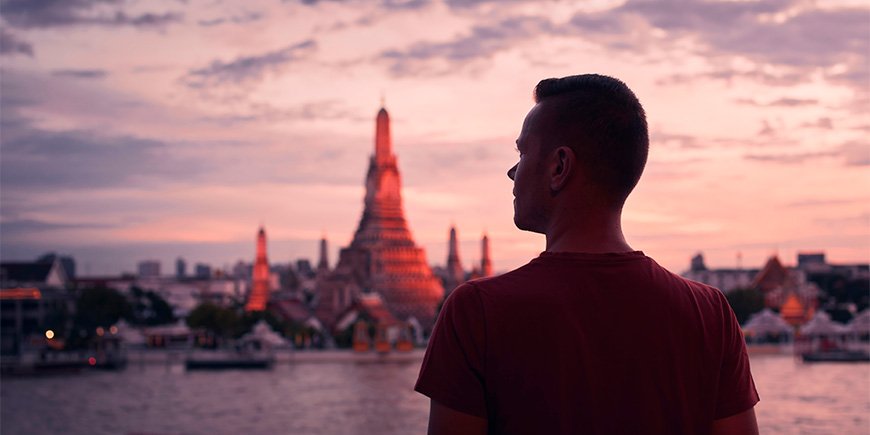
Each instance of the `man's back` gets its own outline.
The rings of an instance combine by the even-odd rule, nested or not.
[[[416,389],[446,407],[488,419],[490,433],[709,433],[712,421],[750,409],[757,401],[739,327],[720,291],[673,275],[639,252],[617,254],[544,253],[527,265],[499,277],[473,281],[456,289],[444,306],[429,347]]]

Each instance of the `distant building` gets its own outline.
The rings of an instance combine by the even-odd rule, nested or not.
[[[703,254],[697,253],[691,260],[690,269],[681,275],[688,279],[706,284],[717,288],[723,292],[728,293],[737,288],[746,288],[750,287],[759,269],[727,268],[709,269],[705,264]]]
[[[298,274],[302,277],[307,278],[313,278],[316,274],[311,264],[310,260],[306,259],[298,259],[296,262],[296,270]]]
[[[210,279],[212,275],[212,270],[210,265],[202,263],[197,263],[194,270],[195,272],[195,277],[198,279]]]
[[[138,271],[138,277],[143,278],[159,277],[161,274],[161,266],[159,261],[155,260],[146,260],[138,263],[137,269]]]
[[[184,279],[186,276],[186,263],[184,259],[180,257],[176,260],[176,271],[175,275],[177,279]]]
[[[66,289],[70,283],[60,259],[56,257],[50,262],[0,262],[0,355],[17,355],[31,342],[30,338],[35,338],[37,343],[42,343],[47,329],[69,327],[71,316],[65,315],[73,311],[73,294]]]
[[[63,256],[59,255],[54,252],[50,252],[45,254],[44,254],[37,259],[37,262],[42,263],[53,263],[56,259],[60,262],[68,279],[72,279],[76,278],[76,263],[73,257],[69,256]]]
[[[250,263],[246,263],[240,260],[233,266],[232,272],[232,276],[236,278],[236,279],[249,280],[252,274],[253,269],[253,265]]]

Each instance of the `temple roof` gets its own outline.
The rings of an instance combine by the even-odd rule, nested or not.
[[[752,286],[760,290],[765,293],[770,291],[776,288],[785,286],[791,282],[790,275],[788,271],[782,264],[776,255],[770,257],[765,265],[762,269],[756,276],[753,282]]]

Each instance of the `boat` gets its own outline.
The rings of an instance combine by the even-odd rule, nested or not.
[[[88,366],[88,359],[82,352],[74,351],[41,351],[37,352],[24,352],[20,354],[12,356],[4,356],[0,365],[0,373],[7,375],[27,375],[58,374],[77,373],[84,369]]]
[[[276,361],[273,347],[286,345],[283,339],[272,331],[265,322],[261,321],[254,327],[252,332],[244,336],[232,347],[228,349],[202,350],[189,353],[185,360],[185,366],[187,370],[211,370],[234,369],[271,369]]]
[[[117,334],[118,330],[116,326],[111,326],[109,335],[105,333],[102,328],[98,328],[97,336],[91,344],[89,355],[87,361],[91,368],[109,370],[123,370],[128,365],[127,353],[123,338]]]
[[[840,349],[835,350],[802,353],[801,357],[804,362],[870,362],[870,353],[863,351]]]
[[[204,350],[194,351],[188,354],[185,360],[185,366],[187,370],[211,370],[234,369],[271,369],[275,361],[274,353],[269,348],[258,346],[252,341],[240,343],[231,349]]]

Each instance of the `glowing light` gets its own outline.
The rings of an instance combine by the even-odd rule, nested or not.
[[[103,336],[105,331],[104,332],[104,328],[100,327],[97,327],[96,330],[96,334],[99,336]]]
[[[46,330],[45,333],[45,337],[50,340],[53,339],[55,334],[54,334],[53,330]]]
[[[88,360],[89,365],[93,366],[96,365],[96,358],[94,357],[89,357]]]
[[[116,325],[115,327],[114,325],[109,328],[111,334],[114,335],[118,333],[118,329]]]

